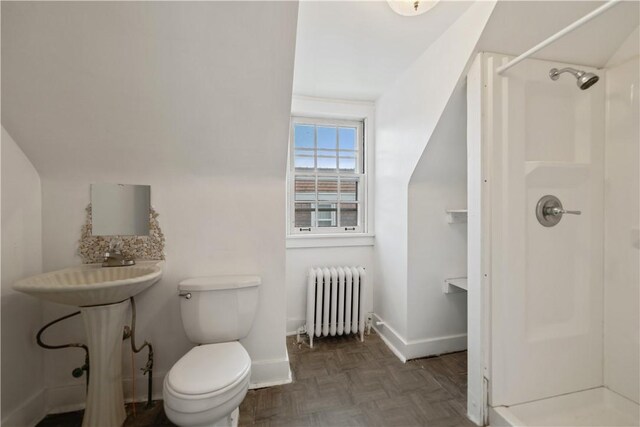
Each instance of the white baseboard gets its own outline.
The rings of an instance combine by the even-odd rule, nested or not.
[[[467,334],[462,334],[432,338],[428,338],[416,340],[407,340],[391,327],[384,322],[384,320],[374,313],[373,316],[383,323],[382,325],[376,325],[376,321],[373,322],[374,328],[393,353],[403,362],[413,359],[465,350],[467,349]]]
[[[50,387],[46,388],[46,406],[48,414],[53,414],[69,412],[81,410],[85,408],[86,398],[86,388],[83,381],[81,384],[72,384]]]
[[[45,389],[42,389],[33,395],[4,417],[2,419],[0,425],[10,427],[16,426],[25,427],[31,427],[36,425],[46,415],[45,396]]]
[[[403,343],[404,341],[400,335],[391,327],[385,324],[383,325],[376,325],[376,321],[374,319],[373,324],[373,328],[378,334],[392,352],[404,363],[408,360],[406,356],[400,350],[400,348],[404,348],[405,344]],[[373,317],[382,320],[380,317],[373,313]]]
[[[52,414],[69,412],[81,410],[85,408],[86,400],[86,392],[85,383],[80,384],[73,384],[53,387],[46,389],[46,412]],[[147,382],[148,380],[146,376],[137,376],[135,382],[135,402],[145,402],[147,399]],[[153,381],[152,399],[157,400],[162,399],[162,393],[163,383],[166,372],[154,372]],[[132,378],[123,378],[123,387],[125,402],[132,402]]]
[[[253,361],[253,362],[249,389],[254,389],[274,386],[278,385],[287,384],[292,382],[292,376],[288,357],[288,353],[285,359],[280,359]]]
[[[287,333],[286,334],[287,336],[296,335],[299,328],[305,325],[306,321],[307,320],[303,319],[288,318],[286,322],[286,329]]]

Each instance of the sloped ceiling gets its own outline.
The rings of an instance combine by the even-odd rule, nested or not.
[[[416,17],[403,17],[396,14],[389,8],[386,1],[304,1],[300,4],[294,78],[294,94],[326,98],[365,100],[376,100],[389,85],[420,56],[422,52],[463,14],[472,2],[458,1],[442,1],[426,14]],[[500,0],[497,5],[479,43],[479,49],[517,56],[604,3],[600,1],[545,1],[541,0],[525,1]],[[638,24],[639,1],[624,1],[591,22],[548,47],[533,57],[598,67],[603,67],[612,54]]]
[[[559,31],[603,4],[605,2],[595,1],[504,1],[499,1],[485,30],[479,43],[479,50],[517,56]],[[608,60],[629,35],[639,25],[640,1],[623,1],[578,29],[553,43],[533,56],[535,58],[590,66],[598,68],[604,67]]]
[[[2,2],[2,124],[21,147],[43,177],[72,178],[90,182],[95,171],[132,172],[152,169],[171,175],[266,175],[284,177],[292,84],[297,8],[297,2]]]
[[[301,1],[299,10],[294,79],[294,94],[318,97],[373,101],[439,37],[466,11],[473,2],[467,1],[442,1],[427,13],[416,17],[403,17],[392,11],[386,1]]]

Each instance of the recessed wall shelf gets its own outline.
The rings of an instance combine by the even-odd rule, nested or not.
[[[454,293],[467,292],[467,277],[460,277],[458,278],[451,278],[445,279],[443,287],[443,292],[447,294]]]
[[[467,209],[451,209],[446,211],[448,223],[466,223],[467,221],[467,213],[468,213]]]

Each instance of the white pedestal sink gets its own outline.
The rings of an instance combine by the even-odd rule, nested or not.
[[[126,314],[130,304],[129,298],[138,294],[157,282],[162,274],[163,261],[142,261],[133,266],[125,267],[102,267],[98,264],[92,264],[55,271],[22,279],[14,284],[14,289],[45,300],[80,307],[88,340],[90,363],[90,374],[89,387],[82,427],[102,427],[121,426],[126,418],[124,404],[121,372],[122,350],[122,338]]]

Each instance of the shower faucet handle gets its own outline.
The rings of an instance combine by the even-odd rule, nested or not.
[[[566,214],[581,215],[582,212],[578,210],[563,210],[563,212],[561,213]]]
[[[557,216],[565,214],[581,215],[582,212],[578,210],[566,210],[562,208],[556,207],[547,207],[545,210],[545,214],[548,215],[552,215]]]
[[[564,214],[581,215],[582,212],[578,210],[565,210],[560,200],[556,196],[550,195],[542,196],[536,205],[536,216],[540,224],[546,227],[552,227],[558,224],[563,217]]]

